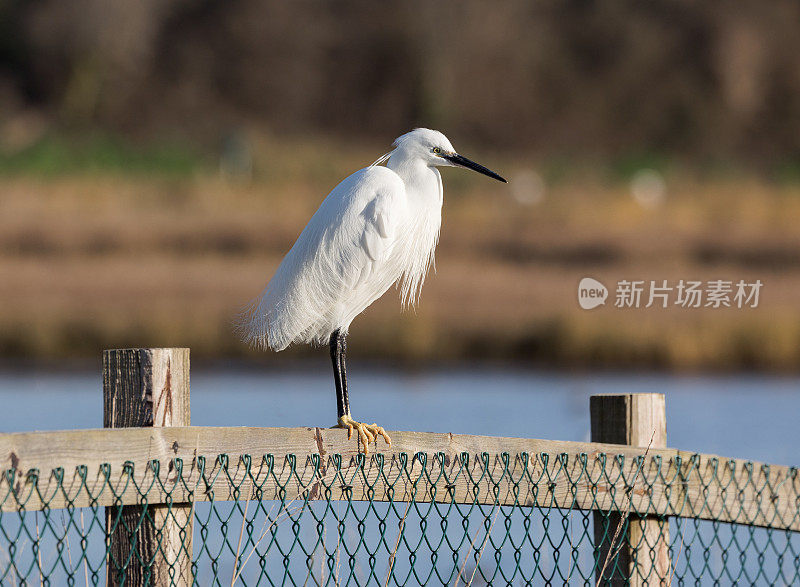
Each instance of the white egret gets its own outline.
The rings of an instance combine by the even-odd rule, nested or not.
[[[329,343],[335,383],[339,427],[347,428],[349,438],[355,428],[366,454],[368,443],[380,436],[390,445],[390,438],[381,426],[359,422],[351,418],[345,367],[346,337],[352,320],[397,282],[403,305],[414,304],[433,259],[440,229],[443,188],[438,166],[454,166],[468,168],[503,182],[503,178],[494,172],[456,153],[450,142],[440,131],[418,128],[396,139],[394,149],[369,166],[352,174],[333,189],[310,220],[266,287],[242,314],[239,325],[244,340],[261,348],[279,351],[294,343]]]

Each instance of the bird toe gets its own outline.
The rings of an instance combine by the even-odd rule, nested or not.
[[[384,428],[375,423],[369,424],[358,422],[352,419],[348,414],[339,419],[336,427],[348,429],[348,440],[352,439],[352,435],[354,428],[361,445],[361,449],[365,455],[369,454],[368,445],[374,442],[376,443],[379,436],[383,438],[387,445],[391,446],[391,440]]]

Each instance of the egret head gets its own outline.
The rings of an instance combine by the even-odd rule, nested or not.
[[[446,136],[442,132],[424,128],[418,128],[397,138],[394,142],[396,152],[406,158],[416,158],[421,159],[431,166],[448,166],[461,167],[473,170],[498,180],[507,183],[505,179],[496,173],[477,163],[458,154]]]

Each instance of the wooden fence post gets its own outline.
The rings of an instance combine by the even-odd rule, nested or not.
[[[103,358],[104,428],[133,427],[188,426],[190,422],[189,348],[164,348],[160,349],[126,349],[104,350]],[[123,581],[121,569],[129,559],[124,578],[124,585],[134,587],[142,585],[190,585],[192,581],[191,571],[193,522],[191,505],[179,503],[170,505],[106,507],[106,527],[110,542],[110,555],[107,561],[107,585],[120,585]]]
[[[594,512],[594,529],[598,583],[602,585],[665,585],[669,582],[670,567],[668,522],[657,517],[629,515],[626,521],[624,514],[600,512]],[[591,441],[641,447],[644,451],[649,446],[653,448],[667,448],[665,398],[663,394],[643,393],[639,394],[595,395],[590,398]],[[627,532],[619,532],[616,542],[612,544],[613,537],[619,524],[627,521]],[[620,507],[624,506],[625,496],[618,496],[617,501]]]

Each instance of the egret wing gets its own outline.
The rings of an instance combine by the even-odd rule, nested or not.
[[[264,291],[243,314],[240,326],[245,339],[255,345],[280,350],[295,342],[323,342],[335,328],[346,328],[355,316],[386,291],[400,276],[402,269],[399,263],[392,261],[393,244],[406,219],[405,185],[394,172],[384,167],[369,167],[353,174],[336,187],[323,202],[283,261]]]
[[[394,193],[390,191],[378,193],[374,199],[366,206],[363,213],[364,217],[364,227],[361,242],[362,247],[371,261],[380,261],[385,258],[393,241],[396,230],[397,213],[393,216],[392,211],[396,206]]]

